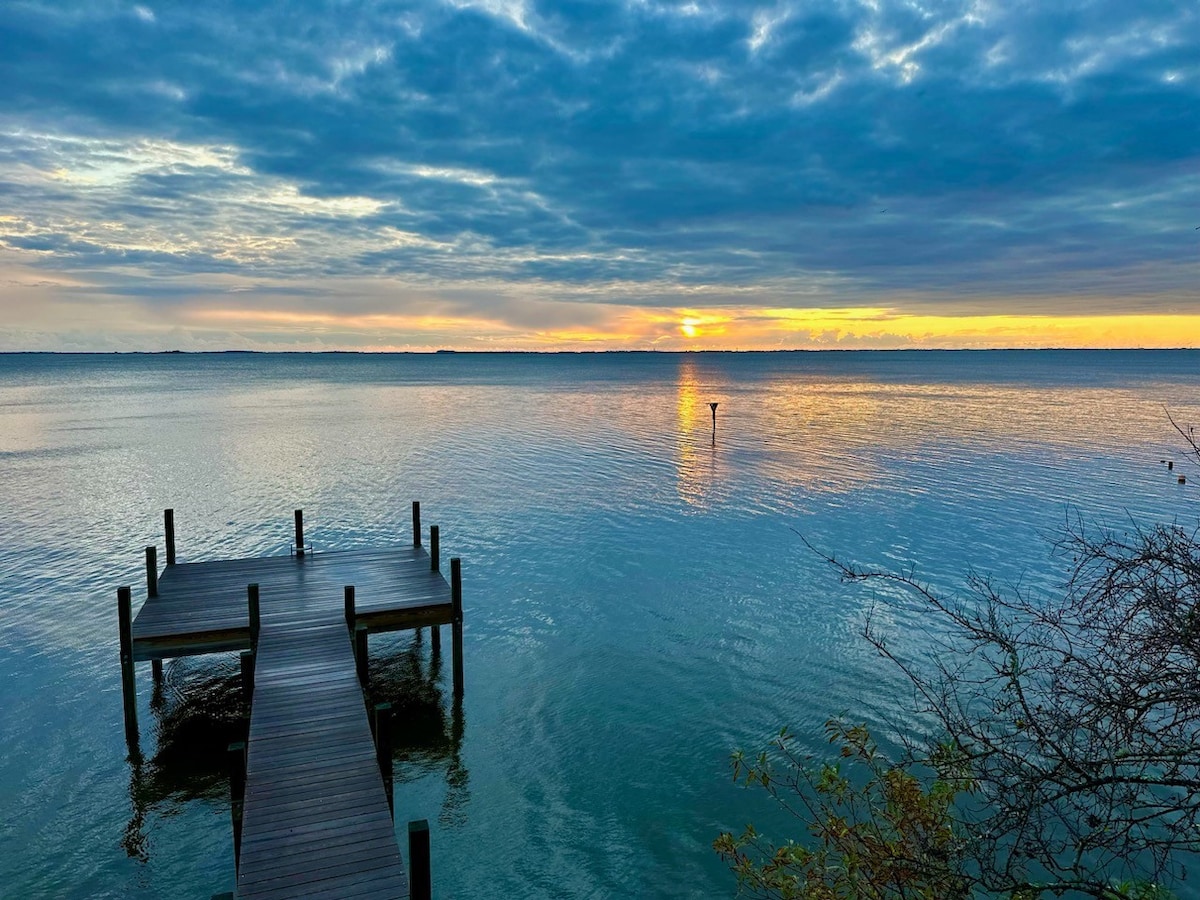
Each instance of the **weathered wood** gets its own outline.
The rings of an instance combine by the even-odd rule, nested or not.
[[[393,767],[391,729],[391,703],[381,703],[374,706],[374,720],[375,724],[374,733],[377,759],[387,798],[389,812],[394,820],[393,785]]]
[[[430,566],[431,572],[440,574],[440,527],[434,524],[430,529]],[[431,654],[440,654],[441,644],[440,626],[436,624],[431,624]]]
[[[411,900],[431,900],[430,834],[427,820],[409,821],[408,828],[410,894]]]
[[[296,509],[294,513],[295,549],[297,556],[303,556],[304,550],[303,509]]]
[[[464,691],[463,654],[462,636],[463,628],[462,589],[461,576],[461,558],[451,558],[451,583],[453,672],[453,692],[455,697],[462,698]]]
[[[252,649],[240,653],[240,667],[244,695],[245,699],[248,704],[252,703],[254,688],[255,658],[255,653]]]
[[[235,871],[240,868],[244,813],[244,801],[246,790],[246,746],[244,742],[236,742],[228,745],[228,758],[230,782],[231,808],[234,847]]]
[[[239,897],[352,896],[407,897],[407,882],[392,823],[389,727],[379,727],[380,745],[372,746],[370,723],[363,700],[368,670],[370,632],[462,623],[461,570],[457,592],[440,573],[440,534],[431,528],[431,556],[420,547],[419,505],[412,546],[345,551],[277,557],[168,564],[134,620],[127,588],[122,667],[127,709],[127,735],[137,741],[133,661],[224,650],[253,650],[241,656],[244,683],[253,707],[236,858]],[[456,698],[462,695],[461,663],[457,669]],[[461,627],[455,653],[461,656]]]
[[[248,626],[251,649],[256,651],[261,628],[260,585],[256,583],[247,584]]]
[[[412,508],[413,538],[413,547],[421,547],[421,524],[420,505],[419,501],[412,501]]]
[[[145,547],[146,567],[147,597],[153,598],[158,596],[158,573],[157,564],[156,547],[152,546]]]
[[[354,635],[354,653],[356,665],[356,674],[361,688],[365,690],[368,685],[369,674],[368,651],[368,628],[364,625],[356,625]]]
[[[166,558],[166,565],[171,566],[176,565],[176,551],[175,534],[174,513],[173,509],[164,509],[164,523]]]
[[[277,615],[266,616],[260,640],[250,733],[245,815],[238,880],[239,898],[342,897],[407,898],[407,881],[391,821],[384,783],[345,632],[344,611],[329,603],[319,618],[288,602]]]
[[[132,755],[135,751],[138,743],[137,705],[132,636],[132,628],[131,587],[123,586],[118,589],[118,615],[120,659],[126,740]]]

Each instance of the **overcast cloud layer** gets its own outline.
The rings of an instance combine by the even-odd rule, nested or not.
[[[677,346],[680,310],[714,311],[758,335],[800,310],[854,308],[884,324],[872,334],[833,333],[848,345],[904,344],[885,324],[897,316],[1177,314],[1182,322],[1200,313],[1200,8],[1190,0],[1070,2],[577,2],[122,3],[5,2],[0,33],[0,350],[148,346]],[[822,343],[811,329],[788,345]],[[1200,334],[1179,334],[1178,345],[1200,345]]]

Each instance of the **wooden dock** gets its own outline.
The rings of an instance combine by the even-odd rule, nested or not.
[[[242,649],[244,686],[252,700],[248,742],[233,746],[232,808],[238,897],[252,898],[319,897],[409,898],[409,884],[397,845],[391,807],[391,754],[385,721],[373,728],[373,715],[387,716],[386,705],[369,714],[364,701],[369,633],[430,626],[433,648],[440,649],[440,624],[452,626],[454,695],[462,697],[462,614],[460,563],[451,559],[451,584],[440,573],[438,528],[431,528],[429,553],[420,544],[420,509],[413,503],[414,540],[411,546],[317,553],[304,544],[302,512],[295,512],[296,543],[290,556],[178,563],[175,558],[173,511],[165,511],[167,567],[159,573],[156,548],[146,548],[147,600],[132,619],[130,588],[118,589],[126,733],[132,755],[138,753],[134,662],[152,660],[157,678],[163,658]],[[414,899],[429,896],[428,830],[413,822],[410,831]]]

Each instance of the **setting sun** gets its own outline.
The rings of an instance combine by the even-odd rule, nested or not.
[[[697,327],[700,323],[698,319],[687,318],[682,320],[680,330],[685,337],[692,338],[697,337]]]

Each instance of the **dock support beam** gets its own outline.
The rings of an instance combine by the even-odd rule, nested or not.
[[[452,637],[453,649],[453,692],[455,697],[459,698],[463,697],[463,659],[462,642],[463,620],[461,571],[461,558],[451,558]]]
[[[430,834],[427,820],[409,821],[408,829],[410,880],[410,900],[431,900]]]
[[[354,635],[356,624],[356,605],[355,588],[352,584],[344,586],[344,611],[346,623],[351,636]]]
[[[383,782],[389,808],[389,812],[394,820],[393,776],[393,769],[391,735],[390,723],[391,719],[391,703],[382,703],[374,706],[375,738],[377,760]]]
[[[420,505],[419,501],[412,501],[412,508],[413,532],[413,547],[421,547],[421,526]]]
[[[147,597],[152,598],[158,596],[157,583],[158,574],[157,569],[157,554],[156,547],[152,546],[145,547],[146,567]]]
[[[120,658],[126,741],[132,756],[137,755],[138,733],[136,688],[132,644],[132,620],[131,589],[128,585],[118,588],[118,607]]]
[[[440,526],[434,525],[429,528],[430,536],[430,549],[431,571],[436,573],[440,571]],[[440,625],[431,625],[431,652],[435,654],[440,653],[441,648]]]
[[[256,652],[261,625],[260,602],[260,595],[259,584],[254,583],[247,586],[248,604],[248,624],[252,651]]]
[[[245,701],[248,709],[252,703],[254,687],[255,660],[256,655],[254,650],[247,650],[240,654],[241,677]]]
[[[166,564],[169,566],[176,564],[176,550],[175,537],[174,514],[173,509],[164,509],[164,524],[166,556]]]
[[[295,550],[297,556],[304,556],[303,512],[301,508],[294,511],[295,533]]]
[[[354,652],[357,674],[360,684],[364,691],[367,689],[369,676],[368,665],[368,633],[366,625],[356,625],[354,632]]]
[[[236,742],[228,745],[228,755],[231,796],[231,815],[233,828],[235,867],[236,872],[240,867],[240,856],[246,777],[246,746],[244,742]]]

